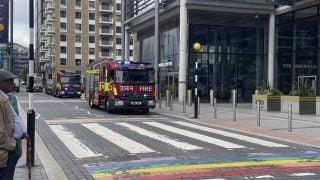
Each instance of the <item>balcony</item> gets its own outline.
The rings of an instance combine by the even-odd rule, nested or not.
[[[100,42],[100,46],[108,47],[112,47],[113,45],[113,41],[109,40],[101,40]]]
[[[112,24],[113,22],[113,18],[109,17],[101,16],[100,21],[100,23]]]
[[[113,35],[113,30],[111,29],[101,29],[100,31],[100,35]]]
[[[113,56],[114,55],[110,52],[101,52],[100,56],[102,56],[99,58],[112,58]]]
[[[109,5],[100,5],[100,11],[103,12],[108,12],[112,13],[113,11],[113,6]]]
[[[50,0],[52,1],[48,0],[50,1],[47,0],[46,3],[46,11],[50,11],[55,9],[55,6],[54,1]]]

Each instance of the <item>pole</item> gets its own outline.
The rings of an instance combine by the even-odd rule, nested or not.
[[[214,98],[214,119],[217,119],[217,105],[216,98]]]
[[[14,4],[13,0],[11,0],[10,11],[10,60],[9,67],[11,68],[9,68],[12,73],[14,69],[13,50],[14,46],[13,48],[13,4]]]
[[[198,61],[197,52],[196,54],[195,69],[195,73],[194,88],[195,93],[194,100],[195,103],[194,108],[194,118],[198,118],[198,91],[197,87],[198,79]]]
[[[154,63],[155,75],[155,81],[157,97],[159,100],[160,94],[159,90],[160,88],[160,84],[158,78],[159,80],[159,0],[155,0],[155,7],[154,5],[155,11],[155,33],[154,31],[155,39],[155,44],[154,49],[155,59]]]
[[[288,132],[292,132],[292,104],[289,104],[288,107]]]
[[[236,122],[236,90],[232,90],[233,105],[233,121]]]
[[[33,108],[33,96],[34,76],[34,20],[34,11],[33,7],[34,3],[34,0],[30,0],[29,3],[29,28],[30,26],[29,35],[29,43],[30,41],[29,48],[29,108],[27,114],[27,131],[30,137],[31,143],[31,165],[34,166],[34,150],[35,140],[34,136],[35,132],[35,112]]]
[[[125,60],[126,56],[125,58],[125,43],[126,39],[125,38],[125,27],[124,23],[126,18],[125,19],[126,15],[125,17],[126,0],[121,0],[121,15],[122,25],[121,40],[122,38],[121,43],[122,52],[121,50],[122,60]]]
[[[260,113],[260,100],[258,100],[257,103],[257,126],[260,127],[261,126]]]

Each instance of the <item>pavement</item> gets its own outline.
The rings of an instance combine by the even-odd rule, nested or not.
[[[166,103],[162,99],[161,104],[161,108],[158,103],[156,108],[151,110],[151,112],[195,122],[207,124],[213,126],[226,128],[241,132],[268,137],[289,142],[297,143],[303,145],[320,148],[320,115],[302,115],[292,114],[292,128],[290,133],[288,117],[288,113],[260,111],[260,127],[259,125],[258,111],[252,108],[252,104],[238,104],[236,108],[235,113],[231,103],[217,103],[216,119],[214,116],[214,107],[207,103],[201,103],[198,114],[198,118],[194,118],[194,105],[190,106],[186,105],[185,107],[175,101],[172,106],[166,106]],[[54,159],[45,145],[40,136],[36,132],[35,137],[36,144],[35,145],[35,165],[31,169],[31,179],[36,180],[61,180],[68,179],[59,165]],[[14,179],[17,180],[28,179],[28,169],[26,166],[25,152],[24,152],[17,165]],[[26,120],[26,114],[21,107],[19,108],[21,116]],[[25,147],[25,143],[23,140],[23,144]]]

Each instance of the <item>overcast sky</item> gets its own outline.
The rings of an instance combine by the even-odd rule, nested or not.
[[[13,27],[13,42],[16,43],[20,44],[28,48],[29,46],[29,0],[14,0],[14,8],[13,13],[14,11],[13,22],[14,22]],[[36,1],[37,0],[33,1],[36,2]]]

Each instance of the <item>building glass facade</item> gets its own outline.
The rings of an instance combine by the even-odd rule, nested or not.
[[[236,89],[238,93],[238,101],[243,102],[250,102],[252,94],[256,88],[262,85],[263,79],[266,56],[264,49],[264,29],[257,27],[239,27],[210,25],[203,25],[194,24],[190,25],[189,42],[189,49],[188,82],[192,82],[187,85],[189,89],[193,89],[194,75],[194,64],[197,57],[199,63],[198,78],[198,89],[200,97],[205,101],[208,101],[210,88],[216,90],[217,99],[220,101],[230,101],[232,89]],[[195,54],[192,48],[193,42],[199,42],[202,46],[200,53]]]
[[[319,6],[313,6],[301,9],[278,15],[276,20],[277,26],[277,50],[276,54],[277,58],[276,85],[284,94],[288,94],[292,87],[293,86],[297,86],[298,78],[303,76],[307,78],[308,82],[312,85],[314,89],[318,89],[317,95],[319,92],[319,78],[320,74],[319,67],[320,60],[319,53],[319,22],[320,18],[319,13]]]

